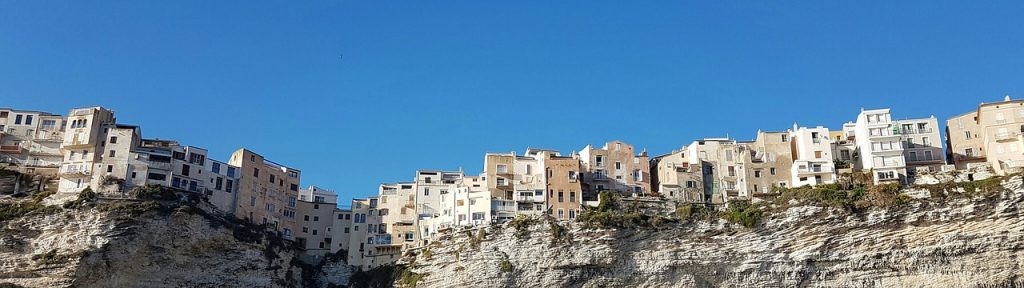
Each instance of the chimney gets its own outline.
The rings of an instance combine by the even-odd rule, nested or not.
[[[1005,95],[1004,97],[1004,101],[1009,102],[1007,101],[1011,101],[1011,99],[1009,95]]]

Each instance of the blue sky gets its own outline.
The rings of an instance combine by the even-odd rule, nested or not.
[[[70,107],[100,105],[115,109],[121,122],[142,125],[144,137],[169,139],[208,148],[216,159],[226,160],[232,151],[243,146],[303,171],[303,182],[337,189],[344,199],[374,194],[378,183],[411,180],[415,169],[459,169],[479,173],[485,151],[522,151],[527,147],[555,148],[567,152],[618,138],[659,155],[699,138],[729,135],[741,139],[753,138],[756,129],[781,130],[794,124],[836,127],[854,118],[860,108],[893,107],[894,117],[948,117],[974,109],[979,102],[1000,100],[1004,94],[1024,99],[1024,1],[687,1],[631,3],[622,1],[177,1],[4,1],[0,10],[0,106],[65,113]]]

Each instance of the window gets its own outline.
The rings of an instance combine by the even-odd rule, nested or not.
[[[298,185],[296,184],[290,184],[290,190],[293,191],[298,191]]]
[[[621,162],[617,161],[615,163],[615,169],[617,170],[621,170]]]
[[[643,181],[642,171],[638,169],[633,171],[633,180],[638,182]]]
[[[922,144],[925,146],[929,146],[931,145],[929,137],[923,137],[922,140]]]
[[[111,173],[113,169],[113,165],[107,165],[107,173]]]
[[[570,202],[575,203],[576,201],[576,192],[572,191],[571,190],[569,195],[570,195],[569,199]]]
[[[231,193],[229,192],[233,192],[232,185],[233,187],[233,180],[229,180],[231,179],[227,180],[226,179],[225,187],[225,191]]]
[[[429,196],[430,193],[430,189],[427,187],[425,187],[424,190],[424,196]]]
[[[289,196],[287,202],[288,200],[288,207],[296,207],[296,197],[292,196]]]
[[[965,139],[971,139],[971,132],[969,131],[965,131]]]
[[[181,175],[185,176],[189,176],[190,169],[189,165],[187,165],[183,164],[182,167],[181,171]]]
[[[699,159],[701,159],[702,160],[707,158],[707,156],[706,151],[700,151],[699,154]]]
[[[560,208],[559,210],[558,208],[558,217],[559,219],[563,219],[564,217],[564,210]]]
[[[16,125],[20,125],[21,124],[23,115],[19,115],[21,114],[15,116],[15,123]]]
[[[756,178],[760,178],[761,176],[761,172],[763,171],[757,170],[754,171],[754,177]]]
[[[151,180],[162,181],[166,180],[166,176],[165,174],[153,173],[148,173],[147,175],[147,179]]]
[[[275,182],[276,178],[275,175],[271,174],[270,176],[269,174],[269,182],[271,183],[275,183],[276,181]]]
[[[526,166],[525,164],[525,174],[532,174],[531,171],[532,169],[531,165],[527,164]]]
[[[318,216],[314,216],[313,219],[313,221],[319,221],[319,217]]]
[[[116,151],[114,150],[110,150],[109,153],[109,157],[115,157],[116,153]]]
[[[691,180],[687,180],[689,181],[686,181],[686,188],[696,188],[696,182]]]
[[[726,161],[733,161],[733,155],[732,150],[727,150],[725,155]]]
[[[250,198],[250,206],[253,207],[255,206],[256,202],[256,197],[252,196]]]
[[[782,134],[781,137],[781,141],[784,142],[788,142],[789,140],[789,136],[786,134]]]
[[[577,171],[569,171],[568,174],[568,179],[572,181],[574,181],[578,179]]]
[[[113,137],[110,137],[109,143],[114,144],[118,143],[117,142],[117,137],[115,136],[111,136]]]
[[[235,173],[236,171],[234,167],[228,167],[227,170],[227,176],[231,177],[235,177]]]
[[[603,162],[604,158],[602,155],[597,155],[596,157],[595,155],[595,160],[596,166],[600,167],[603,166]]]
[[[253,177],[259,178],[257,177],[259,177],[259,170],[258,168],[254,168],[253,173]]]
[[[308,233],[308,227],[302,227],[302,232],[304,233]]]
[[[564,192],[560,191],[557,193],[558,197],[558,202],[564,202],[564,197],[563,199],[564,195],[563,197]]]
[[[569,210],[569,219],[575,219],[576,217],[576,215],[575,210]]]
[[[918,160],[916,152],[912,151],[910,152],[909,153],[909,160],[912,161],[916,161]]]
[[[814,154],[815,154],[815,158],[820,158],[824,157],[821,155],[823,154],[822,151],[815,151]]]
[[[497,185],[498,186],[506,186],[505,179],[499,177],[499,178],[496,179]]]
[[[501,174],[505,174],[508,173],[507,165],[503,164],[498,164],[497,167],[497,173]]]
[[[731,176],[736,176],[735,166],[728,166],[728,175]]]
[[[30,125],[32,124],[33,116],[34,115],[26,115],[26,118],[25,125]]]
[[[770,175],[776,175],[776,168],[770,168]]]
[[[350,233],[350,228],[348,227],[344,227],[343,232],[346,233]]]
[[[932,151],[924,151],[924,160],[931,161],[929,160],[933,160],[933,158]]]

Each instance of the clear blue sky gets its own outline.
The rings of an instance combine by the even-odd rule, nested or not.
[[[243,146],[304,171],[303,185],[315,184],[339,190],[344,199],[374,194],[378,183],[411,180],[415,169],[464,169],[477,174],[486,151],[522,151],[528,146],[560,149],[565,152],[619,138],[658,155],[698,138],[728,135],[741,139],[753,138],[756,129],[783,130],[795,122],[836,128],[855,117],[860,108],[892,107],[896,117],[947,117],[974,109],[979,102],[1024,94],[1024,1],[720,1],[641,3],[622,1],[510,1],[496,4],[488,1],[223,1],[4,1],[0,13],[0,105],[65,113],[70,107],[100,105],[115,109],[121,122],[142,125],[144,137],[172,139],[209,149],[214,157],[225,161],[233,150]]]

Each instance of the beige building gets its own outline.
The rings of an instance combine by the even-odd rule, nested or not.
[[[949,164],[954,164],[957,169],[963,169],[967,168],[968,164],[983,163],[987,164],[981,127],[978,123],[977,110],[967,113],[955,116],[946,121],[946,159]]]
[[[744,163],[743,167],[746,174],[746,184],[747,194],[755,198],[769,197],[775,194],[774,187],[792,187],[793,146],[792,136],[789,131],[778,132],[774,131],[759,131],[755,140],[747,145],[748,149],[738,152],[743,155]]]
[[[108,128],[116,123],[113,112],[101,107],[73,108],[68,113],[64,136],[61,146],[61,150],[64,156],[59,170],[60,182],[58,191],[64,193],[77,193],[88,187],[95,187],[95,181],[100,177],[94,177],[95,173],[104,149]]]
[[[60,150],[65,128],[65,118],[60,115],[51,114],[46,112],[18,110],[7,108],[0,108],[0,162],[15,166],[22,172],[52,175],[56,175],[63,160],[63,155]]]
[[[402,245],[393,243],[392,234],[388,233],[386,225],[382,225],[383,218],[379,209],[379,197],[369,197],[365,199],[354,199],[352,203],[352,224],[349,243],[348,258],[347,264],[358,267],[363,270],[367,270],[393,263],[399,259],[402,249]]]
[[[516,156],[514,152],[509,154],[489,153],[485,154],[484,167],[484,179],[491,197],[491,220],[501,222],[513,219],[518,211],[514,190],[515,189],[513,181],[515,178],[512,167]],[[528,208],[532,210],[534,208],[527,205],[520,209]]]
[[[400,246],[404,249],[416,246],[419,240],[416,224],[419,216],[416,204],[417,191],[415,182],[404,182],[400,183],[381,184],[378,193],[381,218],[381,225],[385,225],[385,232],[392,234],[392,242]]]
[[[583,186],[586,200],[596,200],[596,193],[604,191],[612,191],[627,195],[634,194],[641,196],[653,195],[651,188],[649,158],[646,151],[636,152],[633,146],[620,141],[610,141],[600,148],[588,145],[579,152],[579,156],[584,173]]]
[[[684,148],[674,151],[671,153],[655,157],[651,160],[652,182],[652,187],[658,195],[675,201],[687,203],[705,203],[711,197],[705,189],[703,177],[703,171],[701,163],[691,164],[688,158],[688,149]]]
[[[301,219],[297,221],[298,228],[295,232],[295,241],[299,248],[304,250],[306,254],[316,256],[324,256],[331,251],[335,241],[333,231],[335,219],[335,210],[337,206],[337,195],[334,191],[314,186],[300,190],[296,210]]]
[[[332,228],[331,233],[333,242],[336,243],[331,248],[331,253],[336,253],[341,250],[351,251],[349,246],[352,233],[351,229],[353,228],[352,219],[352,210],[350,205],[346,205],[345,207],[338,207],[334,209],[334,219],[332,223]]]
[[[947,121],[947,138],[949,142],[947,154],[952,162],[959,168],[966,167],[968,163],[976,163],[985,160],[993,169],[997,173],[1002,175],[1019,171],[1024,167],[1024,118],[1024,100],[1013,100],[1007,95],[1002,102],[986,103],[980,104],[975,112],[953,117]]]
[[[541,160],[542,171],[547,193],[546,210],[551,217],[560,220],[575,220],[582,210],[583,197],[581,179],[582,167],[578,155],[568,156],[561,156],[552,151],[537,151],[534,155]],[[528,154],[532,153],[528,150]]]
[[[749,147],[749,143],[738,142],[734,140],[725,138],[708,138],[696,141],[686,146],[688,158],[690,165],[700,164],[703,169],[702,174],[705,189],[711,197],[707,200],[714,204],[721,204],[731,200],[740,200],[751,199],[746,187],[746,182],[745,162],[750,161],[743,158]]]
[[[235,216],[240,219],[245,219],[256,224],[265,224],[277,231],[284,239],[294,240],[294,232],[297,226],[296,217],[296,212],[301,174],[299,170],[282,165],[266,159],[258,154],[243,148],[238,150],[233,153],[228,163],[233,166],[238,167],[242,176],[239,182],[237,205],[235,211]]]

